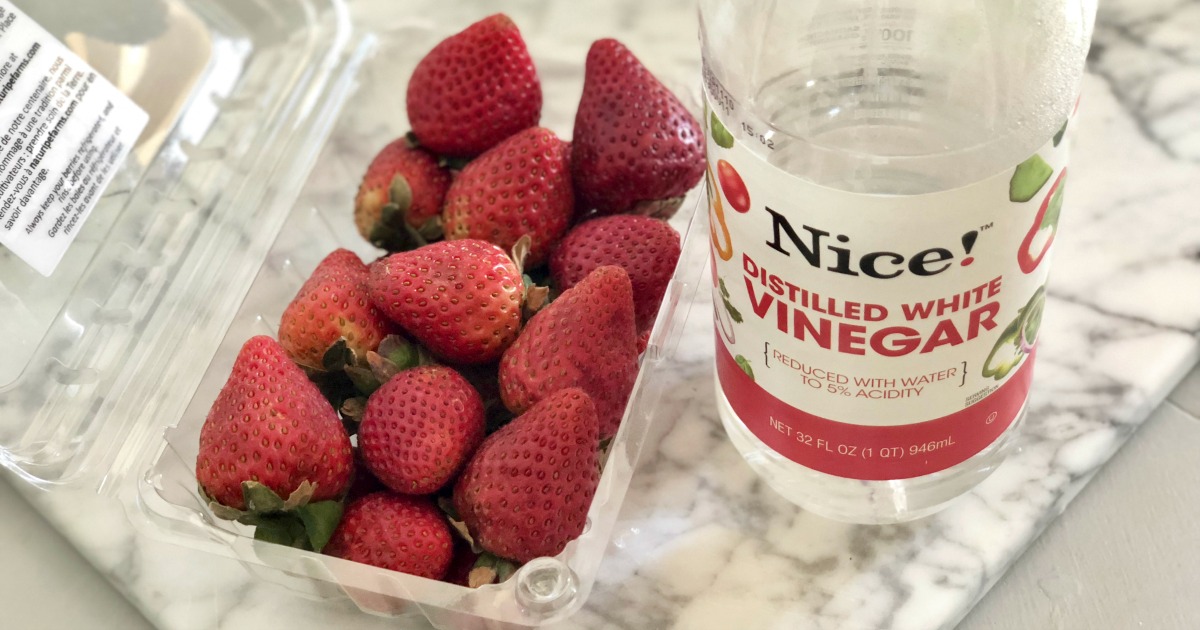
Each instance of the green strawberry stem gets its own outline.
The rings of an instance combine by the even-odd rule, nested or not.
[[[489,584],[505,582],[515,572],[519,565],[510,560],[502,559],[486,551],[479,555],[474,567],[470,572],[468,578],[468,587],[475,588]]]
[[[254,481],[246,481],[241,484],[247,510],[238,510],[209,500],[209,508],[216,517],[255,527],[254,539],[302,549],[320,552],[328,542],[341,519],[343,507],[341,502],[332,500],[309,503],[316,489],[314,484],[305,481],[285,500],[265,485]],[[202,496],[208,498],[201,489]]]

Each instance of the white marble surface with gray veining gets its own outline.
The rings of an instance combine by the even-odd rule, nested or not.
[[[985,483],[941,514],[912,524],[881,527],[844,525],[812,516],[783,501],[758,481],[725,439],[713,406],[709,308],[703,296],[695,306],[676,360],[678,385],[668,392],[635,476],[594,591],[582,611],[556,628],[596,630],[615,628],[703,630],[766,628],[849,630],[920,630],[954,627],[1142,423],[1200,355],[1200,10],[1200,1],[1117,0],[1101,7],[1072,158],[1072,183],[1055,250],[1051,288],[1029,417],[1018,452]],[[256,583],[240,565],[134,533],[121,507],[105,497],[60,492],[31,495],[30,500],[157,626],[168,630],[269,627],[318,628],[395,628],[394,622],[361,614],[349,601],[305,601],[275,585]],[[527,1],[504,7],[521,26],[537,59],[582,59],[590,40],[613,33],[623,40],[657,73],[678,84],[695,85],[699,68],[694,13],[686,0],[598,2],[594,11],[576,4]],[[477,6],[421,1],[412,12],[440,28],[485,13]],[[576,65],[552,62],[542,70],[564,76],[547,91],[547,100],[576,100],[582,77],[565,78]],[[547,124],[569,136],[569,119],[558,117]],[[391,5],[378,1],[358,4],[363,14]]]

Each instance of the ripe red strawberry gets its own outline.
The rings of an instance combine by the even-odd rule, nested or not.
[[[648,71],[630,51],[614,39],[603,39],[593,43],[587,57],[583,95],[576,115],[572,147],[572,165],[579,212],[595,209],[599,214],[636,213],[668,217],[678,208],[678,201],[667,201],[681,197],[701,180],[705,166],[703,132],[698,122],[674,95]]]
[[[665,221],[641,216],[620,215],[600,218],[585,222],[572,229],[556,248],[550,260],[550,271],[556,287],[561,291],[569,289],[598,267],[606,265],[616,265],[625,269],[631,279],[637,329],[644,333],[652,328],[661,302],[681,252],[680,236]]]
[[[442,41],[423,58],[414,71],[407,89],[406,105],[412,129],[422,145],[439,154],[466,157],[477,156],[515,133],[538,123],[542,104],[542,91],[535,67],[518,28],[506,14],[496,14],[473,24],[461,32]]]
[[[377,478],[394,491],[407,494],[429,494],[439,489],[452,479],[484,437],[485,421],[483,404],[479,395],[466,379],[454,370],[441,366],[422,366],[397,373],[369,398],[358,433],[358,439],[365,464]]]
[[[345,339],[347,346],[362,358],[366,352],[376,350],[383,338],[396,331],[396,326],[386,319],[370,300],[367,289],[368,268],[352,251],[338,248],[322,261],[285,310],[280,322],[279,335],[280,344],[291,358],[302,366],[317,369],[322,369],[322,359],[327,350],[340,339]]]
[[[532,317],[518,338],[504,354],[500,365],[499,378],[502,399],[507,407],[516,414],[523,413],[539,401],[564,388],[578,387],[587,392],[595,405],[599,419],[601,440],[616,434],[637,374],[637,334],[635,329],[632,289],[628,274],[618,266],[605,266],[597,269]]]
[[[450,173],[439,166],[436,158],[420,148],[412,147],[406,138],[400,138],[385,146],[371,162],[364,176],[355,199],[355,222],[360,234],[375,246],[392,251],[412,249],[430,240],[436,240],[441,234],[440,215],[446,193],[450,185]]]
[[[454,489],[454,505],[476,542],[484,549],[500,557],[525,562],[538,557],[556,555],[582,533],[587,513],[598,484],[598,421],[594,404],[585,392],[575,387],[557,391],[487,438],[460,477]]]
[[[324,551],[329,555],[382,568],[437,580],[445,576],[449,568],[453,551],[452,532],[437,507],[428,498],[397,495],[385,491],[369,495],[350,503]]]
[[[431,352],[449,362],[469,364],[487,363],[499,357],[517,335],[520,324],[523,283],[520,272],[505,252],[496,246],[481,240],[470,239],[434,243],[413,251],[394,254],[371,267],[368,285],[371,298],[384,314],[403,327]]]
[[[572,220],[574,202],[569,165],[569,144],[559,139],[550,130],[534,127],[517,133],[474,160],[457,176],[448,193],[442,219],[446,240],[474,238],[488,241],[510,251],[521,236],[528,234],[532,241],[528,256],[524,263],[529,268],[540,266],[548,256],[551,246],[565,234]]]
[[[198,481],[208,496],[222,505],[241,510],[246,508],[241,484],[245,481],[257,481],[285,499],[305,481],[315,484],[312,502],[338,498],[346,489],[352,477],[353,459],[350,440],[337,414],[299,367],[292,362],[278,343],[266,336],[256,336],[245,343],[236,358],[232,372],[213,405],[201,430],[196,472]]]

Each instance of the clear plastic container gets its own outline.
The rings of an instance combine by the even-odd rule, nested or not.
[[[421,56],[456,25],[439,25],[437,31],[380,3],[355,9],[340,0],[141,0],[133,13],[125,1],[88,2],[84,8],[68,0],[17,0],[17,4],[151,113],[151,123],[56,272],[46,279],[0,249],[0,334],[13,341],[0,365],[0,463],[44,490],[86,487],[120,499],[140,533],[240,560],[253,574],[315,598],[352,598],[365,612],[426,618],[440,628],[534,627],[573,613],[589,594],[656,408],[684,317],[707,257],[703,221],[691,221],[692,199],[674,222],[686,239],[678,275],[670,285],[619,434],[613,442],[584,534],[558,556],[531,561],[506,583],[470,589],[253,540],[249,528],[214,518],[197,495],[194,468],[199,429],[245,338],[274,332],[283,309],[322,256],[341,245],[369,259],[380,253],[358,236],[352,220],[352,199],[362,172],[377,149],[408,130],[403,104],[405,82]],[[554,82],[583,75],[583,60],[535,59],[547,93],[542,123],[569,137],[576,101]]]

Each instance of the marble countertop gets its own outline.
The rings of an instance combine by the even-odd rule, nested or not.
[[[804,628],[851,630],[953,628],[1016,561],[1013,573],[962,626],[976,630],[1017,627],[1015,619],[1054,619],[1055,627],[1086,627],[1100,603],[1129,590],[1107,583],[1101,560],[1124,571],[1140,558],[1176,559],[1178,574],[1167,565],[1145,575],[1166,587],[1189,583],[1188,551],[1160,546],[1169,539],[1185,545],[1189,537],[1134,537],[1154,524],[1196,521],[1195,487],[1175,463],[1191,461],[1199,424],[1176,410],[1164,410],[1117,463],[1157,486],[1140,488],[1109,472],[1087,492],[1077,523],[1107,513],[1112,528],[1057,525],[1028,558],[1017,560],[1159,405],[1200,356],[1200,208],[1200,2],[1121,0],[1103,3],[1072,158],[1073,183],[1056,250],[1038,378],[1020,451],[982,486],[938,516],[908,525],[873,527],[836,524],[799,511],[764,487],[726,441],[713,407],[711,329],[702,316],[691,319],[677,358],[679,385],[668,393],[624,505],[595,589],[583,611],[556,627],[657,629]],[[156,626],[168,630],[269,627],[318,628],[396,628],[396,622],[363,615],[347,601],[310,601],[254,579],[237,563],[134,534],[120,505],[102,496],[62,492],[26,493],[31,504]],[[506,7],[539,50],[561,50],[580,57],[595,34],[618,34],[657,74],[679,82],[695,81],[699,63],[691,1],[605,2],[581,24],[578,3],[519,2]],[[40,600],[19,569],[5,577],[33,612],[29,627],[74,627],[53,617],[69,610],[54,599]],[[102,611],[124,621],[86,626],[132,628],[142,622],[130,610],[111,603],[80,611],[83,620]],[[1160,618],[1192,628],[1200,623],[1181,603]],[[432,17],[467,9],[421,0],[410,3]],[[1151,610],[1119,601],[1142,622],[1161,611]],[[1185,391],[1179,401],[1200,414],[1200,402]],[[1157,498],[1177,511],[1138,509]],[[8,493],[0,493],[0,511],[19,503]],[[70,574],[86,589],[99,588],[76,570]],[[709,310],[704,298],[693,308],[702,315]]]

